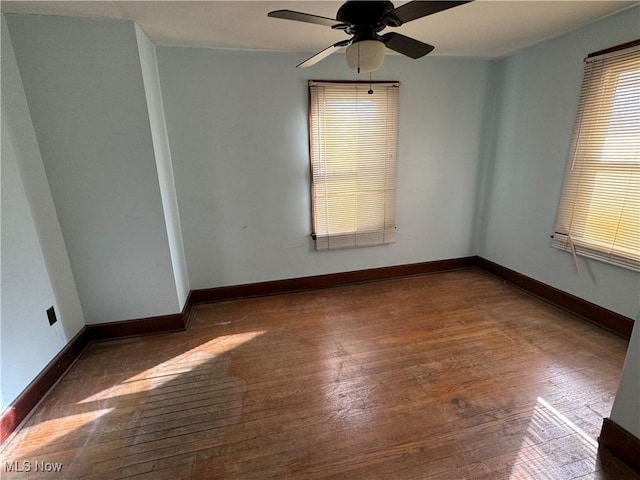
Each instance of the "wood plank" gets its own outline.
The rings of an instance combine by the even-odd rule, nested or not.
[[[329,478],[405,479],[596,478],[637,479],[635,473],[594,445],[602,415],[610,412],[627,346],[623,339],[576,318],[474,269],[347,286],[194,306],[188,331],[91,345],[37,409],[24,427],[2,449],[2,459],[11,462],[39,461],[63,462],[63,478],[202,479]],[[48,472],[2,472],[3,478],[57,478]]]

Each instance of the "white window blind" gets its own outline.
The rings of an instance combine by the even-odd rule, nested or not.
[[[387,244],[395,242],[396,159],[399,89],[399,82],[372,84],[373,94],[369,94],[370,83],[344,83],[309,81],[310,110],[309,114],[312,187],[313,231],[317,249],[322,250]]]
[[[557,248],[640,271],[640,44],[629,48],[587,58],[574,131],[572,148],[567,167],[555,228],[552,245]]]

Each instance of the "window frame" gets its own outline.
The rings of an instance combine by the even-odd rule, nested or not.
[[[580,99],[575,120],[570,154],[568,159],[557,211],[552,246],[561,250],[571,252],[577,265],[576,254],[640,272],[640,251],[628,247],[628,234],[624,234],[622,242],[617,242],[623,213],[633,215],[634,209],[626,210],[626,199],[631,195],[633,207],[640,193],[636,184],[640,171],[640,158],[606,160],[605,148],[615,113],[615,104],[623,75],[627,72],[631,73],[632,102],[637,94],[635,81],[640,73],[640,40],[590,54],[586,59],[580,92]],[[609,203],[617,194],[616,189],[620,184],[615,176],[626,179],[625,199],[620,206]],[[615,233],[602,219],[608,219],[607,210],[615,211],[619,209],[619,216],[615,223]],[[631,114],[630,139],[635,139],[635,119]],[[604,181],[598,186],[598,175],[610,177],[609,181]],[[602,188],[603,196],[593,194],[596,188]],[[633,155],[635,143],[629,151]],[[583,123],[589,126],[583,130]],[[632,220],[631,229],[636,225]],[[629,152],[622,150],[621,155]]]
[[[313,124],[312,120],[313,112],[312,88],[319,86],[329,86],[333,85],[346,87],[354,85],[364,87],[374,91],[381,86],[399,88],[401,82],[392,80],[363,81],[349,80],[308,80],[308,129],[309,151],[310,179],[311,234],[316,246],[316,250],[321,251],[382,245],[395,244],[395,232],[391,235],[387,233],[389,229],[384,222],[380,227],[365,231],[348,231],[332,233],[319,233],[316,203],[318,198],[315,172],[314,161],[314,149],[313,145],[314,139]],[[394,114],[396,121],[394,129],[393,176],[393,229],[395,230],[396,178],[398,138],[399,108],[399,92]],[[374,236],[383,231],[383,241],[358,242],[357,237],[364,238],[368,235]],[[358,176],[358,170],[356,169],[353,175],[355,180]],[[354,238],[354,242],[346,242],[350,238]],[[388,191],[385,186],[384,191]]]

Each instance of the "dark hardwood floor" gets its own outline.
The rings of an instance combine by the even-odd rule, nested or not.
[[[188,331],[91,345],[2,450],[2,478],[132,479],[512,479],[638,479],[637,475],[605,452],[598,452],[597,440],[603,417],[609,416],[627,346],[624,340],[554,308],[474,269],[308,292],[197,306]]]

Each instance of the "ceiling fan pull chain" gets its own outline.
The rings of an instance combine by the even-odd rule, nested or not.
[[[371,95],[375,92],[372,89],[372,74],[373,73],[369,72],[369,87],[370,87],[367,93],[370,95]]]

